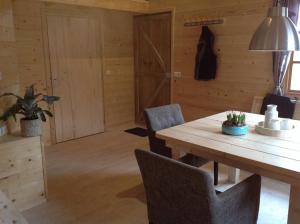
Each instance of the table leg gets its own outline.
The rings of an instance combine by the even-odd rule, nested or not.
[[[228,178],[229,182],[236,183],[239,181],[240,173],[240,169],[235,168],[231,167],[228,167]]]
[[[289,204],[288,222],[288,224],[299,224],[300,222],[300,188],[299,186],[295,186],[291,185],[290,195]]]
[[[180,150],[175,148],[176,147],[172,147],[172,158],[175,160],[179,160],[181,156],[181,151]]]

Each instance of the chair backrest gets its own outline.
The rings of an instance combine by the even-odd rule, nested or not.
[[[180,106],[177,104],[171,104],[173,105],[169,105],[152,108],[145,109],[144,114],[147,127],[150,147],[151,151],[168,157],[171,157],[171,149],[167,147],[166,148],[165,141],[157,138],[156,139],[155,132],[157,131],[175,126],[179,125],[184,123],[184,119],[181,110]]]
[[[264,98],[265,97],[259,96],[255,96],[253,102],[251,111],[252,113],[256,113],[259,114],[261,110]],[[295,109],[293,117],[293,119],[298,120],[300,120],[300,102],[298,101],[296,101],[295,104]]]
[[[279,117],[286,118],[293,118],[295,110],[295,102],[293,102],[292,103],[291,98],[283,96],[273,95],[274,94],[269,94],[264,98],[260,112],[260,114],[264,114],[267,108],[267,105],[272,104],[277,105],[278,107],[277,109],[279,113]]]
[[[142,175],[147,198],[149,223],[160,224],[196,224],[203,223],[210,224],[212,217],[211,204],[217,197],[213,186],[213,182],[210,176],[205,172],[198,169],[153,153],[140,150],[136,150],[135,153],[140,169]]]
[[[154,132],[164,129],[183,124],[184,123],[184,119],[181,110],[180,105],[176,104],[170,104],[172,105],[167,105],[158,107],[145,109],[145,114],[146,122],[148,129],[149,129]]]

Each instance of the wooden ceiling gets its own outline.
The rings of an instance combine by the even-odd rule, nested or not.
[[[54,3],[58,3],[75,5],[91,7],[96,7],[115,10],[127,11],[140,13],[147,12],[149,9],[149,1],[147,0],[40,0],[44,2]]]

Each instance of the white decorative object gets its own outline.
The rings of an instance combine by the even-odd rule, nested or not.
[[[281,122],[281,130],[289,130],[293,128],[293,125],[291,119],[282,119]]]
[[[275,105],[269,104],[271,105],[267,105],[267,109],[265,113],[265,118],[264,127],[266,128],[270,128],[270,123],[272,119],[278,119],[278,116],[277,105]]]
[[[292,129],[288,130],[275,130],[267,128],[264,127],[264,122],[259,122],[258,125],[255,126],[255,131],[260,134],[270,136],[284,138],[289,138],[295,135],[295,133],[299,133],[295,131],[295,126],[292,126]]]
[[[281,121],[278,119],[271,119],[270,123],[269,124],[269,128],[273,130],[280,130],[281,128]]]
[[[3,125],[0,125],[0,136],[4,136],[7,135],[7,126],[5,124],[1,124]]]

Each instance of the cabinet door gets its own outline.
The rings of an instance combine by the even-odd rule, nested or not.
[[[104,128],[103,96],[102,73],[101,25],[98,18],[92,18],[64,16],[56,16],[52,15],[47,17],[49,46],[51,72],[52,78],[53,94],[62,97],[54,106],[56,137],[56,141],[59,142],[103,132]]]

